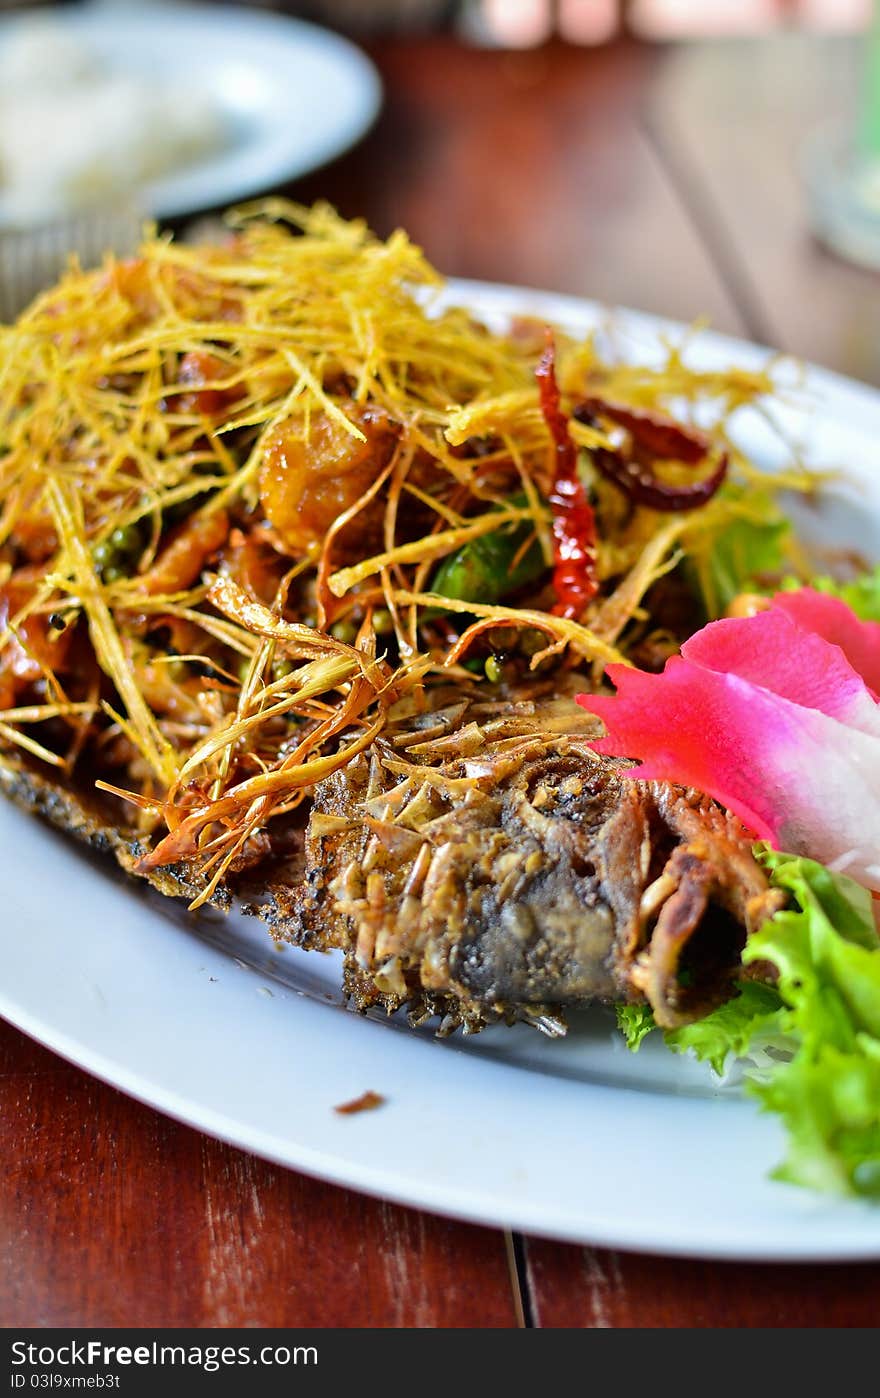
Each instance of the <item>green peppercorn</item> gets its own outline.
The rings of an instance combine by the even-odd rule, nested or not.
[[[112,531],[109,541],[111,545],[119,552],[128,554],[140,552],[142,544],[140,528],[135,524],[130,524],[126,526],[117,528]]]
[[[372,622],[374,630],[377,635],[390,633],[393,629],[393,619],[390,611],[384,608],[379,608],[373,613]]]
[[[330,629],[330,634],[337,640],[348,645],[352,645],[356,639],[357,635],[357,626],[349,619],[343,619],[333,624]]]

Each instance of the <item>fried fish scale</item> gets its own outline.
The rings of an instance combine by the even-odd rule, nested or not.
[[[408,1007],[414,1022],[439,1015],[442,1029],[474,1031],[495,1020],[528,1019],[551,1034],[564,1031],[563,1008],[595,1002],[649,1003],[665,1028],[689,1022],[730,996],[745,936],[779,908],[782,899],[753,857],[749,835],[735,818],[702,794],[668,784],[632,780],[621,762],[595,755],[588,746],[596,721],[540,683],[488,700],[482,690],[430,690],[423,710],[411,698],[397,707],[381,740],[315,788],[306,826],[274,833],[214,894],[214,906],[228,908],[238,892],[278,939],[345,954],[345,986],[358,1009]],[[146,847],[136,829],[118,823],[118,806],[37,770],[17,754],[1,753],[0,786],[5,794],[133,872]],[[196,870],[185,864],[151,870],[149,882],[165,895],[193,897],[201,890]]]
[[[420,715],[407,703],[372,750],[316,787],[306,838],[303,877],[295,884],[274,884],[262,913],[276,935],[308,947],[344,950],[348,990],[359,1008],[410,1006],[415,1018],[439,1012],[447,1026],[472,1030],[496,1019],[530,1018],[552,1033],[560,1028],[559,1008],[596,1001],[649,1003],[664,1028],[689,1022],[730,996],[745,936],[781,905],[752,854],[750,837],[737,820],[703,795],[664,783],[633,781],[622,763],[595,755],[588,746],[591,731],[566,702],[541,700],[487,702],[445,691]]]

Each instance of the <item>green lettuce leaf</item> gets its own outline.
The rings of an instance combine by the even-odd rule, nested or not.
[[[651,1008],[645,1005],[622,1005],[616,1005],[617,1025],[626,1042],[628,1048],[633,1052],[637,1052],[643,1040],[656,1026]]]
[[[776,1043],[781,1039],[783,1008],[779,994],[771,987],[755,982],[744,982],[737,995],[704,1018],[682,1028],[665,1032],[665,1041],[672,1050],[679,1053],[691,1051],[702,1061],[708,1061],[716,1074],[722,1076],[730,1059],[762,1056],[768,1046]]]
[[[838,597],[848,604],[860,619],[880,622],[880,565],[873,570],[865,572],[850,582],[840,583],[827,576],[812,578],[809,585],[818,591]],[[783,590],[794,590],[804,585],[800,579],[786,578],[782,584]]]
[[[688,544],[689,555],[684,564],[685,573],[703,604],[708,620],[722,616],[735,597],[742,592],[761,592],[766,590],[762,579],[778,577],[791,565],[787,547],[791,538],[791,524],[781,513],[769,492],[729,488],[714,503],[714,508],[704,530]]]
[[[743,963],[769,962],[779,975],[776,987],[749,981],[741,985],[737,996],[695,1024],[665,1034],[666,1043],[676,1052],[691,1051],[721,1074],[732,1059],[749,1059],[745,1088],[782,1120],[788,1135],[787,1157],[774,1173],[776,1178],[820,1190],[880,1198],[880,946],[869,893],[850,879],[808,859],[775,852],[759,845],[755,852],[768,869],[772,885],[788,891],[790,903],[747,939]],[[629,1044],[636,1048],[650,1027],[650,1011],[627,1007],[618,1013]]]
[[[880,1196],[880,949],[869,894],[857,884],[807,859],[765,851],[760,855],[771,872],[771,882],[790,891],[793,904],[768,921],[747,943],[743,961],[769,960],[778,968],[780,993],[785,1004],[785,1033],[794,1053],[789,1062],[781,1063],[765,1081],[751,1081],[748,1088],[766,1108],[780,1115],[788,1131],[788,1157],[775,1173],[776,1177],[823,1190]]]

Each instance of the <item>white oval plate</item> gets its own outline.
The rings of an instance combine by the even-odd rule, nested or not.
[[[336,958],[275,948],[259,924],[213,914],[198,919],[0,802],[0,881],[4,890],[1,936],[4,969],[0,1013],[52,1049],[137,1098],[231,1143],[333,1182],[450,1215],[596,1245],[707,1257],[771,1260],[880,1258],[880,1207],[828,1198],[769,1180],[768,1173],[783,1155],[783,1133],[732,1085],[718,1087],[704,1069],[647,1040],[638,1056],[628,1054],[605,1010],[583,1013],[565,1040],[550,1042],[524,1026],[442,1041],[397,1022],[363,1018],[345,1010],[339,991],[340,968]],[[830,491],[824,516],[803,519],[880,557],[880,393],[820,370],[809,370],[795,400],[780,409],[787,430],[807,440],[812,463],[847,466],[848,477]],[[517,289],[458,282],[449,295],[492,320],[527,311],[585,332],[608,314],[585,302]],[[707,333],[693,344],[692,363],[762,365],[766,350]],[[623,340],[643,359],[680,328],[640,314],[614,313]],[[785,452],[756,414],[745,414],[738,430],[770,466]],[[370,1088],[387,1099],[378,1110],[340,1117],[333,1109]]]
[[[45,16],[80,40],[113,72],[163,79],[163,85],[178,86],[184,101],[187,90],[198,89],[213,98],[229,134],[228,143],[212,154],[149,183],[137,195],[146,213],[159,218],[171,218],[241,200],[299,177],[341,154],[370,127],[381,105],[381,84],[375,68],[361,51],[341,36],[302,21],[243,7],[152,3],[132,5],[107,3],[65,7],[5,18],[0,25],[0,43],[17,26]],[[0,227],[14,222],[0,192]]]

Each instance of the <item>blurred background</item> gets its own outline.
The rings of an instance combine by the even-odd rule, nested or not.
[[[177,6],[122,0],[85,5],[6,4],[0,14],[0,214],[5,276],[15,294],[23,285],[22,256],[57,226],[85,252],[102,240],[123,242],[145,213],[183,234],[233,201],[269,193],[332,201],[347,216],[364,216],[382,236],[401,225],[449,275],[546,287],[717,326],[880,383],[880,338],[877,321],[880,234],[880,10],[868,0],[322,0]]]
[[[613,37],[621,27],[651,38],[758,32],[793,22],[830,29],[858,29],[867,25],[872,0],[311,0],[264,3],[260,0],[260,7],[316,20],[347,31],[418,29],[458,25],[488,41],[529,47],[544,41],[554,30],[575,43],[601,43]],[[45,7],[49,0],[32,0],[31,6],[4,1],[4,10]]]

